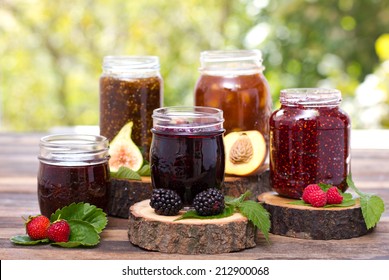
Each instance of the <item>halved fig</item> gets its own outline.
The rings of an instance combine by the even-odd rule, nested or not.
[[[115,172],[122,166],[129,168],[136,172],[142,167],[143,163],[143,157],[141,153],[139,148],[135,145],[131,138],[133,123],[131,120],[130,122],[123,126],[122,128],[112,141],[111,140],[109,151],[110,155],[109,164],[111,171]]]
[[[225,172],[228,174],[243,176],[251,175],[256,173],[263,163],[267,153],[265,140],[262,134],[258,131],[254,130],[249,131],[231,132],[224,137],[224,141],[226,156]]]

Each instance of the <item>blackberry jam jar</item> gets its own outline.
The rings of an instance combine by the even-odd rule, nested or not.
[[[152,136],[151,132],[152,124],[152,111],[162,106],[163,98],[163,81],[160,72],[159,58],[155,56],[105,56],[103,64],[103,72],[100,78],[100,134],[107,137],[110,142],[118,133],[122,127],[130,121],[134,122],[133,123],[131,138],[137,146],[141,148],[142,153],[145,160],[149,159],[149,152]]]
[[[347,114],[339,108],[341,100],[341,92],[335,89],[309,88],[286,89],[281,91],[280,96],[281,107],[272,114],[270,120],[270,179],[271,185],[276,192],[283,196],[293,198],[300,198],[305,187],[310,184],[319,183],[332,184],[344,192],[347,188],[346,178],[350,171],[350,120]]]
[[[185,207],[191,207],[193,199],[200,192],[210,188],[221,188],[224,181],[225,157],[223,139],[223,113],[220,109],[205,107],[166,107],[155,110],[153,114],[153,129],[152,127],[153,138],[150,153],[151,175],[152,188],[165,188],[174,190],[179,194]]]
[[[49,217],[53,213],[58,209],[68,205],[74,202],[83,202],[92,204],[106,211],[108,205],[110,181],[110,176],[108,162],[109,157],[108,152],[108,140],[104,137],[100,136],[73,134],[66,135],[54,135],[43,137],[40,141],[39,168],[37,177],[38,189],[38,199],[41,213]]]

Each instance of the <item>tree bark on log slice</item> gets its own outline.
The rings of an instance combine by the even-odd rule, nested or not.
[[[165,216],[157,215],[149,205],[149,199],[133,204],[130,209],[128,234],[130,242],[144,249],[166,253],[189,254],[217,254],[243,250],[243,249],[255,247],[256,230],[252,223],[245,217],[238,213],[236,213],[229,217],[218,219],[188,219],[175,221],[183,212],[176,216]]]
[[[304,239],[326,240],[335,239],[347,239],[361,236],[369,232],[366,227],[358,198],[355,206],[347,207],[316,208],[311,206],[293,205],[289,204],[293,199],[284,198],[272,192],[268,192],[259,195],[258,199],[269,212],[271,216],[271,227],[270,232],[274,234]]]
[[[119,179],[111,179],[110,200],[108,208],[108,215],[123,218],[129,218],[129,207],[135,203],[151,198],[152,189],[150,177],[142,177],[142,181]],[[226,176],[224,185],[222,189],[223,194],[236,197],[250,189],[252,195],[249,199],[256,199],[258,195],[264,192],[270,191],[271,189],[269,182],[269,170],[264,170],[264,171],[255,176],[241,177]]]

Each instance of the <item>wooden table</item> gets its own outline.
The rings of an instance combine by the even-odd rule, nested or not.
[[[43,134],[30,134],[0,133],[0,259],[112,259],[124,260],[129,259],[230,259],[389,259],[389,211],[385,211],[380,222],[373,232],[362,237],[345,240],[334,240],[324,241],[306,240],[270,235],[270,245],[260,236],[258,245],[254,248],[234,253],[215,255],[185,255],[163,254],[156,252],[150,252],[134,246],[128,241],[127,230],[127,219],[109,217],[109,224],[101,235],[101,242],[97,247],[85,249],[76,248],[72,249],[60,248],[48,245],[34,246],[20,246],[12,244],[9,240],[11,236],[24,233],[24,222],[21,217],[39,213],[36,188],[36,176],[38,164],[37,156],[39,139]],[[373,134],[368,132],[352,134],[360,140],[352,151],[352,172],[355,183],[363,191],[376,193],[383,198],[387,209],[389,202],[389,149],[382,140],[378,146],[374,142],[388,136],[387,131],[369,139]]]

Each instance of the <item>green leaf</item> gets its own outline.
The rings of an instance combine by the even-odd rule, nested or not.
[[[326,192],[332,187],[333,187],[332,185],[323,183],[320,183],[318,184],[321,189],[325,192]]]
[[[218,219],[228,217],[234,214],[234,207],[232,206],[227,206],[223,211],[223,212],[217,215],[209,216],[204,216],[198,215],[196,211],[194,210],[190,210],[185,213],[181,216],[174,220],[176,221],[184,219]]]
[[[239,206],[239,211],[255,225],[263,234],[268,242],[269,242],[269,233],[271,225],[270,216],[269,212],[259,203],[251,200],[246,200],[248,201],[243,201]]]
[[[349,200],[343,200],[342,203],[338,204],[328,204],[322,207],[325,207],[323,208],[339,207],[348,207],[352,206],[356,204],[356,201],[353,199]]]
[[[56,221],[59,218],[67,220],[69,222],[72,220],[79,220],[87,222],[91,224],[95,229],[97,233],[100,233],[106,226],[108,222],[107,215],[103,211],[103,210],[93,205],[86,203],[81,202],[79,203],[73,203],[60,209],[56,210],[56,212],[51,215],[50,220],[52,222]]]
[[[69,220],[68,222],[70,227],[71,233],[68,242],[60,242],[52,243],[52,245],[56,245],[62,247],[71,248],[81,246],[94,246],[98,244],[100,239],[99,235],[91,224],[85,221],[79,220]]]
[[[367,229],[369,229],[375,226],[379,221],[381,217],[381,214],[384,212],[385,208],[383,200],[379,197],[375,195],[364,195],[360,197],[360,201],[362,212],[366,225]]]
[[[385,211],[385,206],[383,200],[379,196],[365,193],[359,190],[355,185],[350,174],[347,178],[347,183],[349,187],[357,193],[360,197],[360,201],[362,213],[367,229],[374,227],[379,221],[383,212]]]
[[[251,193],[250,191],[246,191],[245,193],[241,195],[237,198],[231,197],[229,196],[225,196],[225,204],[230,205],[236,207],[237,207],[251,195]]]
[[[142,180],[141,175],[127,167],[122,166],[115,172],[110,172],[111,179],[112,178],[119,179],[138,180]]]
[[[50,242],[50,240],[48,239],[33,240],[27,235],[17,235],[10,238],[11,242],[16,243],[14,244],[25,245],[30,245],[45,244]]]
[[[150,166],[149,164],[144,164],[141,169],[137,172],[140,176],[149,176],[151,175],[151,171]]]

